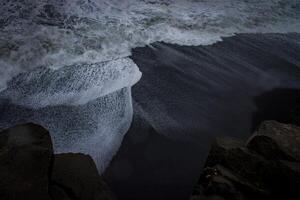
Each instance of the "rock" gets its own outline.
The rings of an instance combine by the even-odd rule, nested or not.
[[[216,166],[222,166],[223,168],[218,168],[218,173],[221,173],[226,179],[231,181],[239,193],[241,193],[247,199],[271,199],[277,195],[282,195],[278,189],[282,182],[277,180],[280,180],[283,176],[282,168],[280,164],[276,162],[266,159],[262,156],[246,148],[243,141],[238,140],[230,138],[218,138],[213,144],[206,163],[206,167],[214,168]]]
[[[269,159],[285,160],[294,161],[300,161],[300,127],[290,124],[284,124],[274,121],[267,121],[262,123],[257,132],[251,137],[247,143],[248,148]]]
[[[198,185],[194,189],[193,196],[197,196],[205,194],[206,196],[210,196],[217,195],[225,198],[226,199],[236,200],[253,199],[266,199],[270,196],[269,192],[256,187],[250,183],[245,179],[235,174],[230,170],[220,165],[217,165],[213,167],[209,167],[205,168],[199,180]]]
[[[230,170],[234,172],[239,176],[247,180],[251,183],[253,183],[256,187],[260,188],[264,188],[264,178],[268,175],[274,171],[271,172],[271,170],[277,170],[276,166],[271,162],[270,162],[261,156],[254,153],[250,151],[244,147],[244,142],[236,139],[228,138],[217,138],[213,144],[210,152],[206,162],[206,167],[213,167],[216,165],[221,165]]]
[[[7,200],[46,200],[50,199],[48,195],[48,181],[49,169],[53,153],[51,139],[47,130],[40,126],[30,123],[31,124],[19,125],[3,131],[0,134],[0,200]]]
[[[95,164],[90,156],[82,154],[77,154],[70,153],[66,154],[61,154],[55,155],[51,182],[56,185],[60,187],[64,188],[65,191],[68,191],[68,195],[73,199],[80,200],[108,200],[115,199],[104,182],[101,180],[101,176],[99,175]]]
[[[232,200],[244,200],[259,199],[263,200],[270,199],[300,199],[300,127],[289,124],[284,124],[274,121],[266,121],[260,126],[258,130],[246,143],[241,140],[230,138],[220,138],[216,139],[212,146],[206,161],[205,168],[194,190],[193,198],[205,199],[205,197],[210,197],[215,195]]]
[[[0,133],[0,199],[3,200],[89,200],[109,200],[114,199],[107,187],[99,175],[95,164],[90,156],[81,154],[62,154],[54,155],[50,136],[48,131],[41,126],[30,123],[30,124],[19,125],[9,129],[5,130]]]
[[[281,184],[281,186],[280,190],[285,191],[288,195],[286,196],[294,197],[298,197],[299,200],[300,196],[300,164],[299,162],[281,161],[280,162],[283,170],[282,175],[282,179],[277,181],[281,181],[285,184]],[[292,199],[294,198],[289,198]]]
[[[226,200],[224,198],[216,195],[208,196],[200,195],[196,195],[198,196],[193,196],[192,195],[191,200]]]
[[[208,167],[212,167],[220,163],[226,162],[226,158],[228,153],[232,153],[236,152],[236,153],[241,150],[245,142],[237,139],[226,137],[224,138],[216,138],[214,142],[212,143],[210,152],[206,160],[205,166]],[[232,155],[233,158],[236,158],[234,157],[236,156]]]
[[[50,195],[52,200],[72,200],[71,198],[64,189],[59,186],[55,185],[56,184],[51,184],[49,190]]]

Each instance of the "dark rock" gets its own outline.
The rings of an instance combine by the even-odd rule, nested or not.
[[[46,200],[50,199],[48,195],[48,181],[49,169],[53,153],[52,150],[52,145],[50,136],[47,130],[40,126],[33,124],[24,124],[26,125],[21,125],[5,130],[0,133],[0,200],[15,200],[19,199],[26,200]]]
[[[81,154],[63,154],[53,155],[53,150],[50,136],[48,131],[41,126],[30,123],[30,124],[21,125],[5,130],[0,133],[0,199],[3,200],[90,200],[109,200],[114,199],[107,187],[99,175],[95,164],[90,156]]]
[[[282,178],[283,176],[282,180],[277,180],[279,181],[283,181],[284,184],[281,184],[281,190],[284,191],[290,195],[288,196],[296,197],[300,198],[300,164],[299,162],[281,161],[282,169],[282,174],[283,172]]]
[[[217,169],[219,173],[233,184],[238,192],[247,199],[274,199],[274,195],[282,195],[278,189],[281,184],[280,180],[284,178],[281,165],[279,163],[269,160],[246,148],[243,142],[239,140],[228,138],[221,139],[217,139],[212,146],[211,151],[207,159],[206,167],[224,166]],[[240,197],[235,199],[241,199]]]
[[[276,165],[270,162],[261,156],[254,153],[250,151],[244,147],[244,142],[242,141],[230,138],[217,138],[213,144],[206,163],[206,167],[213,167],[216,165],[221,165],[234,172],[239,176],[245,178],[251,183],[253,183],[256,187],[260,188],[264,188],[264,179],[272,170],[276,170]]]
[[[114,199],[112,194],[106,185],[101,179],[99,175],[95,164],[90,156],[82,154],[77,154],[69,153],[67,154],[61,154],[55,155],[53,170],[52,175],[52,182],[67,191],[69,196],[77,200],[109,200]]]
[[[208,157],[207,157],[205,166],[208,167],[212,167],[216,165],[221,163],[226,162],[226,155],[232,153],[239,151],[243,149],[244,142],[240,140],[232,138],[226,137],[228,138],[216,138],[214,142],[212,143],[210,152],[209,153]],[[235,156],[233,155],[232,157],[234,158]]]
[[[269,159],[277,159],[293,161],[300,161],[300,127],[290,124],[284,124],[274,121],[267,121],[262,123],[258,130],[249,140],[247,144],[248,148]]]
[[[218,138],[212,145],[211,150],[207,158],[205,168],[195,188],[193,197],[209,197],[215,195],[223,197],[224,199],[237,200],[244,200],[259,199],[263,200],[270,199],[300,199],[300,127],[289,124],[284,124],[274,121],[266,121],[261,125],[256,133],[245,143],[240,140],[229,138]]]
[[[235,174],[230,170],[220,165],[217,165],[213,167],[209,167],[205,168],[199,180],[198,185],[194,189],[193,196],[200,196],[204,194],[209,197],[215,195],[223,197],[226,199],[236,200],[251,199],[267,199],[270,195],[267,190],[263,190],[257,187],[250,183],[245,179]]]
[[[72,199],[67,193],[64,189],[57,185],[53,184],[51,184],[49,188],[49,192],[52,200],[72,200]]]
[[[191,200],[226,200],[224,198],[216,195],[208,196],[200,195],[196,195],[198,196],[193,196],[192,195]]]

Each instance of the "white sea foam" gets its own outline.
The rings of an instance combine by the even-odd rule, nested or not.
[[[37,67],[44,66],[56,69],[65,66],[81,63],[96,63],[125,57],[129,55],[132,48],[149,44],[156,41],[161,41],[189,45],[209,44],[219,41],[222,37],[244,32],[289,32],[300,31],[300,2],[296,0],[243,0],[239,1],[233,0],[166,0],[162,1],[148,0],[63,0],[10,0],[0,2],[0,51],[1,75],[0,89],[5,89],[7,81],[21,72],[27,71]]]
[[[97,163],[99,170],[103,171],[118,148],[124,135],[130,126],[132,115],[130,87],[140,79],[141,74],[136,65],[128,58],[132,48],[146,45],[158,41],[188,45],[210,44],[220,41],[222,37],[245,32],[300,32],[300,0],[152,0],[6,0],[0,2],[0,99],[7,99],[14,105],[10,108],[15,114],[6,113],[7,116],[0,119],[0,128],[7,127],[21,121],[34,121],[47,127],[51,132],[56,152],[82,152],[91,154]]]
[[[88,64],[79,64],[63,67],[58,69],[54,69],[42,67],[36,68],[28,72],[20,74],[10,81],[6,89],[0,93],[0,97],[5,98],[9,98],[13,104],[34,108],[40,108],[48,106],[63,105],[80,105],[85,104],[100,97],[105,96],[126,87],[129,88],[137,82],[140,78],[141,74],[137,66],[128,57],[107,62]]]

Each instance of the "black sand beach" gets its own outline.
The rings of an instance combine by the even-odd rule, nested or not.
[[[243,34],[224,39],[222,42],[207,46],[196,46],[192,47],[161,43],[155,43],[147,47],[133,49],[132,58],[143,73],[143,77],[133,88],[134,121],[131,128],[125,137],[121,147],[103,176],[120,199],[134,200],[138,199],[161,200],[188,199],[206,158],[212,139],[218,136],[230,136],[242,138],[247,138],[262,120],[269,119],[286,120],[288,117],[286,112],[299,96],[300,82],[300,34],[293,33],[289,34]]]

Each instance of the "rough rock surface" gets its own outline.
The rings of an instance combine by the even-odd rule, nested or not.
[[[191,199],[196,200],[216,198],[232,200],[244,200],[259,199],[263,200],[270,199],[300,199],[300,164],[299,160],[300,144],[300,127],[290,124],[284,124],[274,121],[267,121],[262,123],[257,132],[246,142],[231,138],[218,138],[213,143],[205,165],[205,168],[197,184],[194,189],[193,195]]]
[[[77,200],[108,200],[112,199],[112,195],[109,190],[105,183],[101,180],[94,162],[90,156],[82,154],[77,154],[70,153],[66,154],[59,154],[55,156],[52,174],[52,183],[56,185],[66,189],[71,192],[70,196]]]
[[[7,199],[11,200],[24,199],[38,199],[40,200],[49,199],[48,190],[48,177],[51,160],[53,153],[51,139],[47,130],[40,126],[33,124],[28,124],[24,125],[20,125],[6,130],[0,133],[0,199],[3,200]]]
[[[296,161],[300,162],[300,127],[294,125],[288,124],[284,124],[274,121],[267,121],[262,123],[257,132],[252,136],[247,144],[247,147],[252,150],[267,158],[272,159],[280,159],[285,160]]]
[[[30,124],[19,125],[9,129],[0,132],[0,199],[3,200],[89,200],[108,200],[115,199],[101,178],[93,161],[90,156],[81,154],[53,154],[52,144],[49,132],[41,126],[30,123]]]

